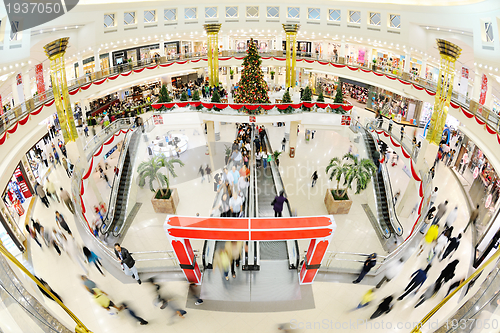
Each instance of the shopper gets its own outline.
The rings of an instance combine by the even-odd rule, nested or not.
[[[375,297],[374,292],[375,292],[375,288],[371,288],[363,295],[361,300],[360,302],[354,310],[356,310],[367,306],[372,302]]]
[[[286,138],[284,137],[281,143],[282,152],[283,151],[285,151],[286,145]]]
[[[119,311],[121,310],[121,308],[115,305],[113,301],[111,301],[107,294],[98,288],[93,288],[90,293],[92,294],[97,304],[109,311],[111,306],[112,307]]]
[[[431,266],[429,264],[425,269],[425,270],[420,269],[416,271],[411,275],[412,279],[406,287],[405,289],[405,293],[402,294],[398,299],[398,301],[400,301],[414,290],[418,290],[419,287],[426,281],[428,272]]]
[[[44,205],[45,205],[48,209],[50,205],[45,192],[42,186],[38,183],[37,183],[35,187],[35,191],[36,193],[39,197]]]
[[[312,177],[312,186],[313,188],[316,183],[318,178],[318,174],[317,171],[313,171],[315,172],[313,173],[311,179]]]
[[[101,269],[102,264],[101,263],[98,256],[93,252],[85,246],[83,246],[83,251],[84,255],[86,258],[89,265],[93,263],[97,269],[101,274],[101,275],[105,276],[105,275]]]
[[[40,247],[41,249],[42,247],[42,246],[37,237],[36,231],[35,229],[30,227],[29,224],[26,224],[25,227],[28,234]]]
[[[273,207],[275,213],[275,217],[282,217],[283,206],[286,201],[287,205],[289,203],[287,198],[284,196],[284,192],[285,191],[281,190],[278,196],[275,197],[271,204]]]
[[[239,217],[241,210],[242,212],[242,207],[243,203],[242,198],[239,196],[237,191],[234,191],[233,196],[230,198],[229,203],[230,208],[232,217]]]
[[[60,188],[60,195],[61,199],[65,204],[69,211],[73,214],[75,214],[75,210],[73,202],[69,193],[61,187]]]
[[[400,137],[400,141],[402,142],[404,137],[405,131],[405,126],[403,125],[401,126],[400,135],[401,133]]]
[[[267,165],[267,154],[266,150],[263,150],[261,154],[262,161],[263,165],[263,168],[266,169]]]
[[[392,306],[391,304],[393,300],[393,296],[391,295],[387,297],[379,304],[379,305],[377,309],[370,317],[370,319],[374,319],[379,317],[384,314],[386,314],[390,312],[392,308]]]
[[[447,200],[442,203],[438,205],[436,214],[432,223],[433,224],[438,224],[441,219],[445,214],[447,210],[447,206],[448,202]]]
[[[114,245],[115,249],[115,254],[122,266],[122,268],[125,274],[130,276],[130,275],[135,279],[137,280],[138,284],[142,283],[140,279],[139,275],[135,266],[135,261],[126,248],[121,247],[119,243],[115,243]]]
[[[88,292],[90,292],[95,288],[97,288],[97,286],[94,281],[90,280],[86,275],[82,275],[80,276],[83,282],[84,287],[86,288]]]
[[[122,302],[120,306],[121,310],[126,310],[129,315],[140,323],[140,325],[147,325],[148,323],[149,322],[140,317],[136,315],[136,314],[133,310],[129,308],[128,304],[124,302]]]
[[[46,188],[46,192],[52,199],[53,200],[58,202],[59,204],[60,202],[60,201],[55,188],[55,184],[50,181],[48,177],[47,176],[45,184]]]
[[[465,228],[463,232],[465,233],[467,230],[469,226],[469,225],[473,224],[475,226],[476,223],[479,215],[479,204],[478,204],[475,209],[471,212],[470,217],[468,223]]]
[[[62,303],[63,303],[62,299],[48,284],[48,283],[41,278],[38,278],[35,274],[35,279],[38,280],[39,283],[45,287],[45,289],[41,288],[37,283],[38,290],[39,289],[43,295],[52,300],[55,301],[55,299],[48,293],[44,290],[46,289],[53,295]]]
[[[455,277],[455,272],[457,264],[458,266],[459,260],[457,259],[448,264],[441,272],[439,276],[436,281],[434,292],[435,295],[439,290],[443,284],[449,281],[453,278]]]
[[[460,234],[456,237],[452,237],[449,241],[449,243],[445,250],[441,259],[439,260],[441,261],[457,250],[459,245],[460,245],[460,241],[462,236],[462,234]]]
[[[67,173],[67,175],[70,179],[71,177],[71,173],[69,167],[69,165],[67,159],[63,157],[62,160],[62,164],[64,168]]]
[[[377,289],[381,287],[382,286],[384,282],[388,282],[395,278],[397,276],[398,276],[401,271],[403,267],[403,260],[402,258],[398,259],[400,260],[392,261],[386,264],[386,268],[384,272],[384,275],[382,279],[376,286]]]
[[[72,233],[69,227],[64,218],[64,216],[57,211],[56,210],[55,215],[56,222],[59,228],[64,229],[71,237]]]
[[[53,152],[55,160],[57,164],[61,165],[61,163],[59,155],[56,150],[57,149],[53,148]]]
[[[205,179],[205,170],[202,165],[201,165],[198,172],[201,174],[201,182],[202,184]]]
[[[211,169],[209,165],[207,163],[205,170],[206,176],[207,174],[207,180],[209,184],[211,181]]]
[[[431,194],[430,202],[429,207],[433,207],[433,206],[436,201],[437,197],[438,187],[435,187]]]
[[[229,279],[228,274],[229,276],[229,270],[231,265],[231,261],[229,253],[224,249],[218,249],[214,257],[214,267],[218,267],[221,271],[223,274],[226,281],[230,280]]]
[[[355,284],[356,284],[363,280],[363,279],[368,272],[376,265],[376,261],[377,255],[376,253],[371,253],[364,263],[361,271],[357,279],[352,282]]]
[[[198,287],[195,283],[191,283],[190,282],[188,295],[195,300],[195,305],[200,305],[204,302],[203,301],[200,297],[200,290],[199,292]]]
[[[47,154],[46,154],[45,150],[42,150],[41,157],[45,166],[46,167],[48,168]]]
[[[452,226],[452,224],[456,221],[458,214],[458,206],[455,206],[455,207],[448,215],[445,222],[445,225],[448,229],[448,227]]]

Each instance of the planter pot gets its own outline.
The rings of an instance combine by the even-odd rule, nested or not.
[[[372,71],[376,71],[377,67],[375,64],[373,65],[372,66]]]
[[[233,75],[230,75],[230,79],[233,80]]]
[[[271,75],[271,80],[274,80],[274,75]]]
[[[326,207],[329,214],[348,214],[352,205],[352,201],[350,200],[335,200],[331,192],[333,190],[331,189],[327,189],[324,201]]]
[[[177,189],[171,187],[170,192],[171,190],[171,195],[169,199],[155,199],[156,196],[156,192],[155,194],[151,200],[155,213],[174,214],[176,213],[177,205],[178,207],[179,199]]]

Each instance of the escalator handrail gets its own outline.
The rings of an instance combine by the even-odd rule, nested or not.
[[[390,222],[392,226],[393,230],[397,236],[403,236],[403,228],[397,216],[393,197],[394,199],[391,182],[387,168],[387,161],[384,162],[381,169],[383,174],[382,177],[384,184],[386,192],[386,196],[389,208],[389,214]],[[365,133],[373,136],[380,141],[379,135],[375,131],[375,134],[369,131],[363,126]],[[397,229],[402,230],[398,233]],[[388,193],[391,196],[387,196]]]

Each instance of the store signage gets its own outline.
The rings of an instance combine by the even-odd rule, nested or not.
[[[18,73],[16,76],[16,81],[18,86],[22,84],[22,78],[21,73]]]
[[[2,98],[0,94],[0,96],[0,115],[3,115],[3,111]]]
[[[489,208],[492,202],[492,194],[490,193],[487,197],[486,201],[485,202],[485,208]]]
[[[117,150],[117,145],[115,145],[109,152],[104,155],[104,159],[106,159]]]
[[[478,177],[479,173],[479,168],[477,167],[475,167],[473,174],[473,178],[476,179]]]
[[[479,100],[479,104],[484,105],[486,97],[488,80],[486,75],[484,73],[482,76],[481,85],[480,96]]]
[[[153,115],[154,124],[157,125],[162,125],[163,123],[163,117],[160,115]]]
[[[255,123],[256,121],[256,117],[254,116],[249,116],[249,122],[251,123]]]
[[[351,122],[351,116],[347,115],[342,115],[341,121],[341,125],[350,126]]]
[[[39,100],[41,101],[45,100],[46,97],[45,92],[45,86],[43,72],[43,66],[41,63],[35,66],[36,82],[37,88],[37,92],[39,96]]]
[[[469,79],[469,69],[466,67],[462,67],[462,78],[467,79]]]

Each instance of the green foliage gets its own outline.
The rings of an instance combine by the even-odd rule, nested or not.
[[[188,100],[188,96],[186,91],[183,91],[180,97],[180,101],[186,101]]]
[[[253,39],[251,39],[247,53],[243,61],[243,69],[241,73],[241,78],[237,85],[239,87],[235,93],[235,103],[250,104],[270,103],[268,93],[269,89],[266,82],[264,80],[261,65],[262,62]]]
[[[214,103],[221,103],[221,99],[219,94],[218,89],[215,89],[212,94],[211,102]]]
[[[325,102],[323,92],[324,91],[320,90],[317,100],[317,102],[325,103],[323,102]]]
[[[168,175],[171,174],[173,178],[177,177],[174,168],[174,163],[178,163],[181,167],[185,165],[181,160],[177,159],[169,159],[163,154],[159,154],[161,155],[154,156],[150,159],[141,163],[138,167],[137,171],[138,173],[138,183],[140,187],[144,187],[147,178],[148,180],[149,187],[152,192],[156,192],[153,183],[155,179],[159,186],[159,190],[163,198],[169,191],[169,179]],[[164,167],[168,170],[166,175],[159,170]]]
[[[303,92],[302,95],[301,101],[311,102],[312,100],[312,91],[309,86],[306,86],[306,87]],[[302,110],[305,111],[310,111],[311,108],[303,106],[302,105]]]
[[[198,90],[194,90],[192,97],[192,100],[195,101],[199,101],[200,99],[200,95]]]
[[[344,102],[343,96],[342,92],[341,83],[339,83],[336,94],[334,101],[334,103],[339,104],[343,104]]]
[[[275,150],[273,153],[275,161],[276,159],[277,161],[281,153],[283,152]]]
[[[282,100],[283,104],[288,104],[292,103],[292,100],[288,90],[288,88],[283,95],[283,96]],[[291,108],[293,107],[289,107],[284,110],[280,110],[280,112],[287,113],[291,113],[293,109]]]
[[[158,103],[167,103],[171,102],[171,98],[170,97],[167,89],[165,85],[162,85],[162,87],[160,91],[160,95],[158,101]],[[162,110],[167,108],[163,107],[162,106]]]
[[[225,148],[225,156],[229,158],[231,155],[231,146],[225,145],[224,144]]]
[[[326,173],[329,177],[330,180],[337,180],[337,187],[335,191],[336,197],[343,198],[346,194],[348,189],[351,189],[355,183],[355,194],[359,194],[361,191],[365,190],[369,183],[373,174],[376,172],[376,168],[373,162],[368,159],[359,159],[351,153],[347,153],[341,159],[337,157],[331,159],[330,163],[326,168]],[[344,188],[340,189],[340,183],[342,179],[344,180],[343,184]]]

